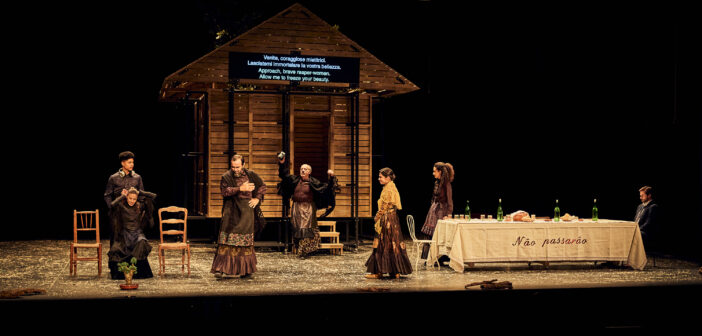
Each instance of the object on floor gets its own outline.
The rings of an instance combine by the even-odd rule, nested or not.
[[[359,288],[359,291],[368,292],[386,292],[390,291],[390,288],[382,287],[368,287],[364,288]]]
[[[481,289],[486,290],[490,290],[509,289],[509,290],[513,289],[512,284],[511,282],[507,281],[500,282],[496,282],[497,278],[492,280],[479,282],[475,282],[467,284],[465,287],[467,289],[470,287],[477,286],[479,285]]]
[[[46,294],[46,290],[42,289],[27,288],[23,289],[8,290],[0,291],[0,299],[14,299],[18,298],[22,296],[40,295]]]

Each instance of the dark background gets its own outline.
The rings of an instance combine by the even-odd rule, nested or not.
[[[420,87],[420,91],[384,100],[374,106],[374,170],[387,166],[394,168],[405,211],[422,224],[430,204],[433,162],[446,161],[455,166],[454,205],[458,213],[469,199],[474,213],[494,213],[500,197],[507,212],[523,209],[541,216],[552,216],[555,199],[559,199],[562,212],[589,218],[593,199],[597,197],[601,218],[633,220],[640,186],[651,185],[664,216],[663,252],[700,260],[702,171],[701,166],[700,30],[687,8],[671,4],[607,4],[575,3],[567,5],[470,5],[429,1],[373,2],[300,1],[303,5]],[[159,194],[158,205],[182,204],[187,165],[181,154],[187,151],[188,116],[174,104],[158,103],[158,92],[165,77],[214,49],[216,31],[226,29],[236,36],[291,5],[290,1],[160,3],[123,2],[24,8],[10,12],[26,19],[12,27],[8,42],[12,59],[5,64],[14,76],[5,77],[13,89],[6,91],[5,158],[2,171],[12,187],[2,239],[70,239],[72,209],[104,209],[102,197],[106,179],[120,167],[116,154],[127,149],[136,153],[136,171],[143,176],[146,189]]]

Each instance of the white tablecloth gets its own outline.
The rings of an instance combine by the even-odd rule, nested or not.
[[[635,222],[611,220],[562,222],[548,222],[544,221],[526,222],[498,222],[494,220],[476,220],[449,219],[438,221],[433,237],[433,241],[428,260],[433,260],[442,255],[448,255],[451,260],[450,265],[455,271],[463,272],[465,263],[494,262],[544,262],[567,261],[620,261],[637,270],[643,270],[647,261],[639,227]]]

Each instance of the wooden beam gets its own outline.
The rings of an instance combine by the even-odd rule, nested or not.
[[[248,142],[249,164],[249,168],[250,170],[252,166],[254,161],[253,152],[253,111],[254,109],[252,105],[252,96],[249,96],[248,109]]]

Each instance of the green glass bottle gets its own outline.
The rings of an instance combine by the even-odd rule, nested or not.
[[[599,215],[597,206],[596,201],[596,199],[594,199],[594,204],[592,210],[592,220],[594,221],[598,221],[598,217]]]
[[[469,204],[469,201],[467,200],[465,209],[464,214],[465,214],[465,218],[466,220],[470,220],[471,216],[471,212]]]
[[[554,209],[554,216],[553,221],[557,222],[560,221],[560,209],[558,203],[558,199],[556,199],[556,205]]]
[[[497,221],[503,221],[503,212],[501,204],[501,197],[499,200],[497,211]]]

